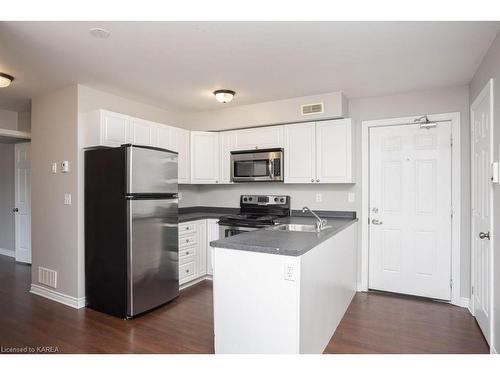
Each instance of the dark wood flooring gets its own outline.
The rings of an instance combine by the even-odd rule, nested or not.
[[[213,353],[213,319],[211,282],[205,281],[182,291],[177,299],[166,305],[138,318],[126,321],[85,308],[77,310],[29,293],[30,275],[30,265],[16,264],[12,258],[0,256],[0,347],[18,347],[57,346],[59,353]],[[355,297],[324,353],[488,353],[488,347],[473,317],[464,309],[441,303],[392,295],[369,293],[358,293]]]

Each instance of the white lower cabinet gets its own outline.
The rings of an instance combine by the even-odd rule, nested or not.
[[[217,219],[199,220],[181,223],[179,225],[179,286],[198,279],[202,280],[204,276],[212,274],[209,246],[210,241],[215,240],[214,233],[218,233],[218,228]]]

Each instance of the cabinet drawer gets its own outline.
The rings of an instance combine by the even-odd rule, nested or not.
[[[185,247],[187,248],[180,249],[179,252],[179,264],[183,264],[196,261],[195,260],[196,252],[196,247]]]
[[[181,265],[179,267],[179,283],[181,284],[185,282],[189,281],[195,277],[196,275],[196,266],[194,260],[193,262],[189,262]]]
[[[186,222],[188,223],[179,223],[178,229],[179,231],[179,236],[183,236],[182,235],[195,232],[196,228],[196,224],[195,224],[191,222]]]
[[[179,248],[185,247],[187,246],[191,246],[195,244],[196,244],[196,235],[194,232],[193,234],[189,234],[184,236],[180,236],[179,239]]]

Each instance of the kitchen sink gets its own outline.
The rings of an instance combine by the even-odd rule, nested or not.
[[[313,232],[313,233],[317,232],[316,227],[315,225],[303,224],[279,224],[272,227],[269,227],[268,230],[284,231],[303,232]],[[330,228],[330,226],[326,226],[323,230],[329,228]]]

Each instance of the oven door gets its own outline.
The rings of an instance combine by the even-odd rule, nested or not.
[[[243,233],[256,230],[260,228],[244,227],[229,226],[223,225],[219,225],[219,239],[221,239],[237,235]]]
[[[231,182],[238,182],[261,181],[283,181],[283,151],[279,149],[265,150],[257,152],[253,151],[239,151],[231,152]]]

